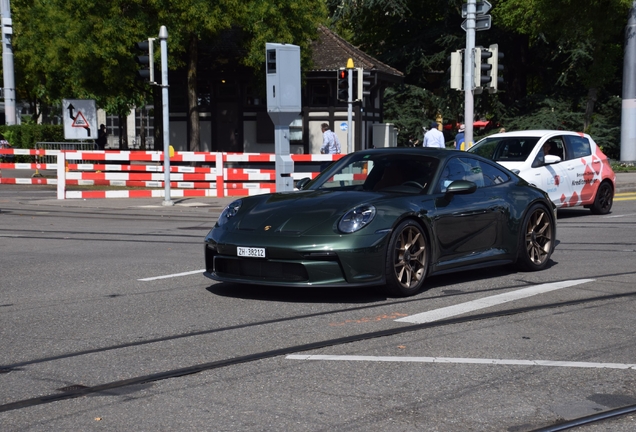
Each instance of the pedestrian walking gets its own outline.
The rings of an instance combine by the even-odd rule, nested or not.
[[[320,150],[322,154],[341,154],[341,146],[339,141],[335,133],[331,131],[327,123],[322,123],[321,128],[323,135],[323,144]],[[331,160],[321,164],[321,171],[331,164]]]

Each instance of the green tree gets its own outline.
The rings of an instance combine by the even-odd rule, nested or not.
[[[229,29],[236,29],[244,34],[239,49],[242,63],[261,71],[264,63],[264,42],[286,42],[301,45],[305,65],[310,57],[309,40],[316,35],[317,24],[326,20],[326,9],[323,0],[248,0],[220,0],[213,2],[206,0],[111,0],[107,2],[96,0],[13,0],[12,9],[15,26],[14,47],[18,96],[31,104],[34,109],[55,104],[64,98],[95,98],[99,106],[111,113],[127,115],[133,106],[145,105],[152,97],[151,88],[134,79],[137,66],[133,60],[133,43],[158,34],[161,24],[168,28],[169,65],[171,69],[186,68],[188,84],[188,126],[190,133],[190,150],[197,150],[199,142],[199,112],[197,86],[198,53],[202,43],[212,43]]]
[[[539,66],[553,71],[545,71],[539,75],[545,77],[542,84],[554,83],[564,88],[572,89],[581,88],[585,89],[583,130],[588,130],[592,123],[595,105],[601,91],[616,81],[615,77],[621,71],[623,50],[623,35],[628,13],[632,5],[632,0],[535,0],[531,2],[524,0],[499,0],[493,9],[493,17],[503,28],[515,33],[527,36],[527,42],[532,50],[539,52],[547,49],[546,59],[549,63],[544,63]]]
[[[126,115],[132,106],[141,102],[146,92],[133,80],[135,67],[131,53],[132,42],[141,38],[144,6],[141,1],[117,0],[106,2],[94,0],[50,0],[13,0],[12,5],[15,28],[14,43],[17,95],[30,103],[35,111],[40,106],[50,106],[65,98],[95,98],[99,106],[111,112]],[[41,113],[36,111],[36,119]]]

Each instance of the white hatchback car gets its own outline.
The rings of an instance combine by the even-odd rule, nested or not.
[[[514,172],[531,184],[546,191],[557,208],[583,206],[590,209],[595,214],[606,214],[610,212],[613,202],[615,187],[615,174],[612,169],[609,160],[590,136],[582,133],[552,130],[529,130],[495,134],[482,139],[472,147],[468,151],[495,161]]]

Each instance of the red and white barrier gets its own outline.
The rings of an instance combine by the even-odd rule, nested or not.
[[[81,198],[163,197],[165,192],[157,189],[164,187],[166,176],[163,172],[163,152],[153,151],[94,151],[23,149],[0,149],[0,155],[30,156],[34,157],[57,156],[58,163],[0,163],[0,169],[33,170],[56,170],[58,178],[2,178],[0,170],[0,183],[10,184],[57,185],[58,199]],[[275,192],[276,171],[270,168],[259,169],[239,167],[244,163],[252,165],[262,163],[271,165],[275,163],[275,154],[176,152],[170,160],[175,163],[186,162],[199,162],[210,166],[189,166],[171,165],[169,177],[172,197],[206,196],[210,197],[243,196]],[[297,168],[306,163],[314,164],[336,160],[344,155],[290,155]],[[84,186],[144,187],[149,190],[67,191],[66,186]],[[296,180],[307,177],[314,178],[319,172],[305,169],[290,175]]]

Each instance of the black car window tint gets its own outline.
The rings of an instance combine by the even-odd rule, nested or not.
[[[502,170],[490,164],[480,161],[478,161],[480,164],[482,172],[484,187],[488,187],[497,185],[508,182],[510,180],[510,176]]]
[[[452,182],[465,179],[469,168],[457,158],[451,158],[446,164],[442,170],[438,184],[437,190],[443,193]]]
[[[484,187],[485,185],[481,164],[478,160],[470,158],[459,158],[460,162],[465,165],[465,172],[464,179],[475,183],[479,187]]]

